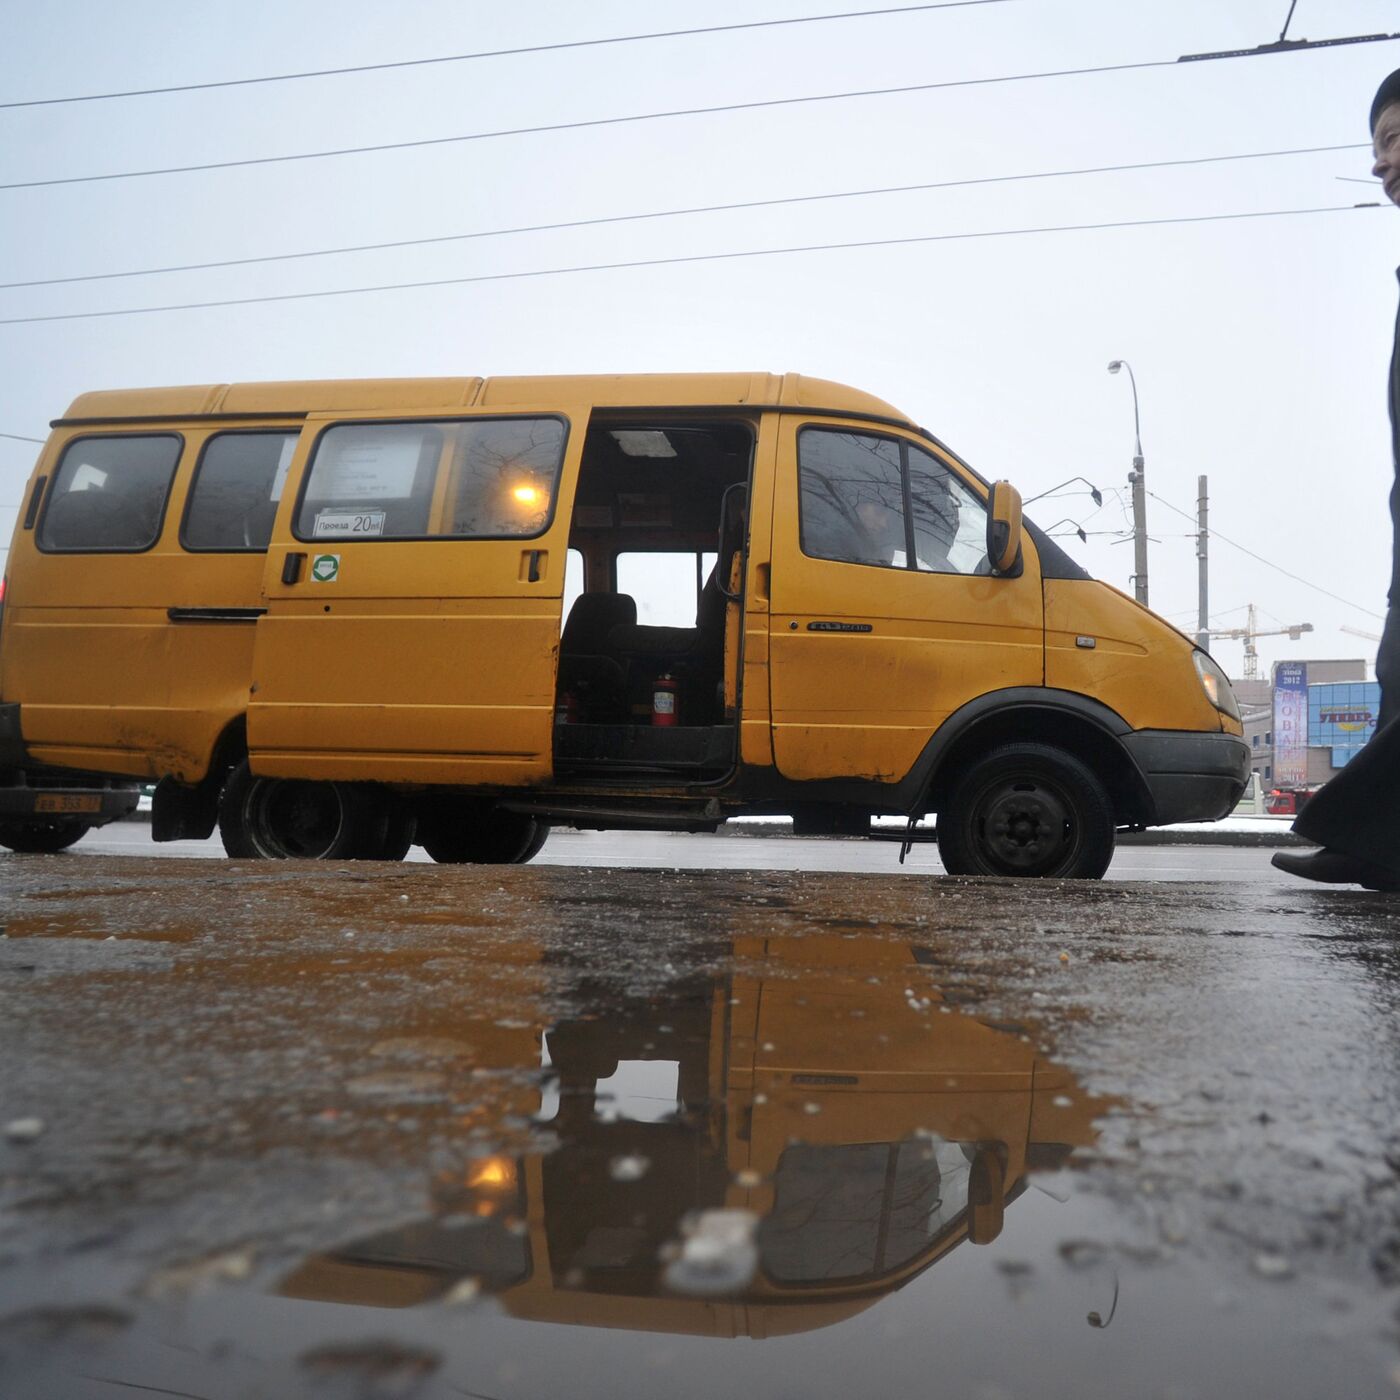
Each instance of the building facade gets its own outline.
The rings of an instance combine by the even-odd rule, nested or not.
[[[1251,748],[1251,766],[1262,788],[1316,789],[1336,775],[1375,732],[1380,696],[1378,683],[1367,680],[1368,665],[1364,660],[1275,662],[1272,681],[1245,679],[1231,682],[1241,706],[1245,740]]]

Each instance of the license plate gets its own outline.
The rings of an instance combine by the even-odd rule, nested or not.
[[[45,813],[99,813],[101,809],[101,798],[97,795],[46,794],[35,797],[34,811]]]

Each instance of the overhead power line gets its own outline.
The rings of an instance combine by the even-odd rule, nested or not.
[[[0,190],[25,189],[202,172],[442,146],[452,144],[673,119],[973,87],[1173,67],[1179,66],[1183,59],[1143,61],[950,80],[758,100],[499,129],[432,138],[174,166],[0,183]],[[1399,34],[1368,36],[1368,41],[1400,39]],[[1207,57],[1226,59],[1244,54],[1223,53]]]
[[[0,290],[34,287],[218,269],[447,243],[707,214],[955,188],[1155,169],[1174,168],[1370,148],[1365,142],[1336,145],[1085,167],[878,187],[632,213],[379,242],[210,261],[17,281],[0,283]]]
[[[352,156],[506,138],[702,116],[960,88],[1176,66],[1174,60],[1151,61],[974,78],[758,100],[499,129],[441,137],[165,167],[3,183],[0,190],[16,190],[200,172]]]
[[[941,0],[941,2],[811,15],[541,44],[404,60],[128,90],[0,102],[0,110],[101,101],[172,94],[439,65],[570,50],[779,27],[897,15],[1011,2],[1007,0]]]
[[[1101,222],[1078,224],[975,231],[742,250],[555,267],[320,290],[115,309],[0,318],[0,325],[18,325],[225,307],[527,279],[585,273],[826,252],[1044,234],[1094,231],[1141,227],[1213,223],[1347,212],[1381,207],[1376,203]]]
[[[1383,616],[1371,609],[1366,608],[1282,567],[1272,560],[1244,546],[1222,534],[1212,526],[1206,530],[1209,536],[1217,539],[1296,582],[1335,601],[1379,620]],[[1196,514],[1185,511],[1148,489],[1147,494],[1171,511],[1193,522],[1197,519]]]

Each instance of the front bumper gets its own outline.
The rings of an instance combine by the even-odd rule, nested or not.
[[[1239,801],[1250,776],[1251,751],[1241,738],[1230,734],[1142,730],[1123,736],[1121,742],[1141,773],[1155,807],[1149,825],[1215,821],[1227,816]]]

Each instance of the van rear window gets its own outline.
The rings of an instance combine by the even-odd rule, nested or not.
[[[37,537],[40,550],[59,552],[136,552],[149,549],[159,536],[171,484],[182,446],[182,438],[172,434],[152,435],[118,435],[75,439],[65,448],[42,516]]]
[[[292,455],[299,437],[299,432],[228,432],[209,439],[196,470],[181,536],[185,549],[193,551],[266,551]]]
[[[326,429],[317,443],[296,523],[296,537],[306,540],[366,538],[406,539],[437,537],[474,538],[530,537],[543,532],[552,517],[566,433],[565,422],[552,416],[379,424],[349,424]]]

